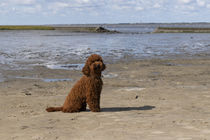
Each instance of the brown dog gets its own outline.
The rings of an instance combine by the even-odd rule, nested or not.
[[[51,112],[57,111],[68,112],[75,112],[86,111],[86,107],[87,103],[89,107],[92,112],[99,112],[100,110],[100,96],[102,88],[103,83],[101,77],[101,73],[106,67],[102,60],[101,56],[100,56],[96,54],[92,54],[87,60],[85,65],[82,70],[82,71],[84,75],[73,87],[67,97],[62,107],[50,107],[46,109],[46,111]]]

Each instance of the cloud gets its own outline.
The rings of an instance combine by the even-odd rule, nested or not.
[[[190,3],[192,0],[178,0],[178,2],[186,4]]]
[[[77,0],[77,2],[82,3],[87,3],[91,1],[89,0]]]
[[[134,10],[140,11],[144,10],[144,8],[140,6],[138,6],[134,8],[136,9]]]
[[[156,8],[161,8],[161,5],[159,3],[155,3],[153,7]]]
[[[34,4],[36,1],[37,0],[9,0],[9,2],[13,4],[26,5]]]
[[[52,2],[54,3],[50,3],[48,6],[48,9],[53,11],[54,14],[58,12],[60,10],[64,8],[65,8],[69,7],[69,4],[68,3],[60,2]]]
[[[11,21],[12,17],[20,17],[24,18],[26,15],[32,19],[35,15],[44,21],[48,18],[50,23],[52,20],[54,23],[62,21],[77,22],[96,21],[102,21],[107,22],[114,21],[118,22],[129,21],[129,22],[136,21],[151,21],[156,20],[160,21],[162,20],[166,21],[170,19],[173,20],[177,19],[179,20],[183,19],[184,20],[192,18],[193,19],[199,18],[200,20],[203,15],[208,15],[210,8],[210,4],[209,0],[146,0],[0,0],[0,25],[3,20],[5,20],[1,17],[8,17],[8,20],[11,16],[11,19],[7,21]],[[205,16],[205,18],[210,20],[210,16]],[[193,17],[191,14],[198,15]],[[66,17],[64,19],[60,20],[62,17]]]
[[[86,14],[89,12],[93,12],[93,8],[95,11],[95,12],[100,10],[98,9],[104,6],[104,4],[102,3],[98,4],[96,1],[92,0],[93,1],[85,0],[73,0],[71,1],[64,1],[60,2],[56,1],[48,3],[47,6],[48,10],[53,12],[53,14],[56,14],[60,13],[58,14],[66,15],[68,13],[75,11],[82,11],[86,12]],[[125,8],[126,7],[122,7],[120,8]],[[119,8],[121,7],[117,7]]]
[[[198,5],[200,6],[204,6],[205,5],[205,1],[203,0],[196,0]]]
[[[131,0],[133,1],[129,0],[128,1],[122,0],[107,0],[107,2],[110,6],[111,5],[112,8],[116,10],[126,10],[131,11],[135,10],[138,11],[142,11],[148,9],[153,8],[154,4],[155,3],[155,7],[156,5],[156,8],[161,7],[161,5],[160,7],[161,3],[163,0],[160,0],[160,5],[159,3],[156,2],[156,3],[154,1],[154,0],[147,1],[145,0]]]
[[[118,10],[129,10],[130,8],[130,6],[122,5],[116,5],[116,4],[112,6],[113,9]]]
[[[4,7],[8,4],[5,3],[0,3],[0,7]]]
[[[28,7],[24,7],[22,8],[22,12],[30,14],[32,14],[42,11],[42,6],[40,5],[33,5],[35,6]]]

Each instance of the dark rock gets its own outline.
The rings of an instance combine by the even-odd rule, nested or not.
[[[119,33],[119,32],[114,30],[114,31],[106,29],[106,28],[100,26],[96,28],[95,31],[99,33]]]
[[[101,27],[98,27],[94,30],[97,32],[109,32],[109,30],[105,29],[106,28],[99,26]]]

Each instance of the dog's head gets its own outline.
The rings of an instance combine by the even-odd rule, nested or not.
[[[85,65],[82,70],[83,74],[87,76],[94,75],[98,75],[100,76],[102,71],[106,68],[105,64],[104,64],[101,56],[96,54],[91,54],[93,55],[89,56],[85,64]]]

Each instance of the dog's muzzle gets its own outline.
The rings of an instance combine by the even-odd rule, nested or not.
[[[97,64],[95,67],[95,69],[98,69],[96,70],[100,69],[101,65],[100,67],[100,64]]]

